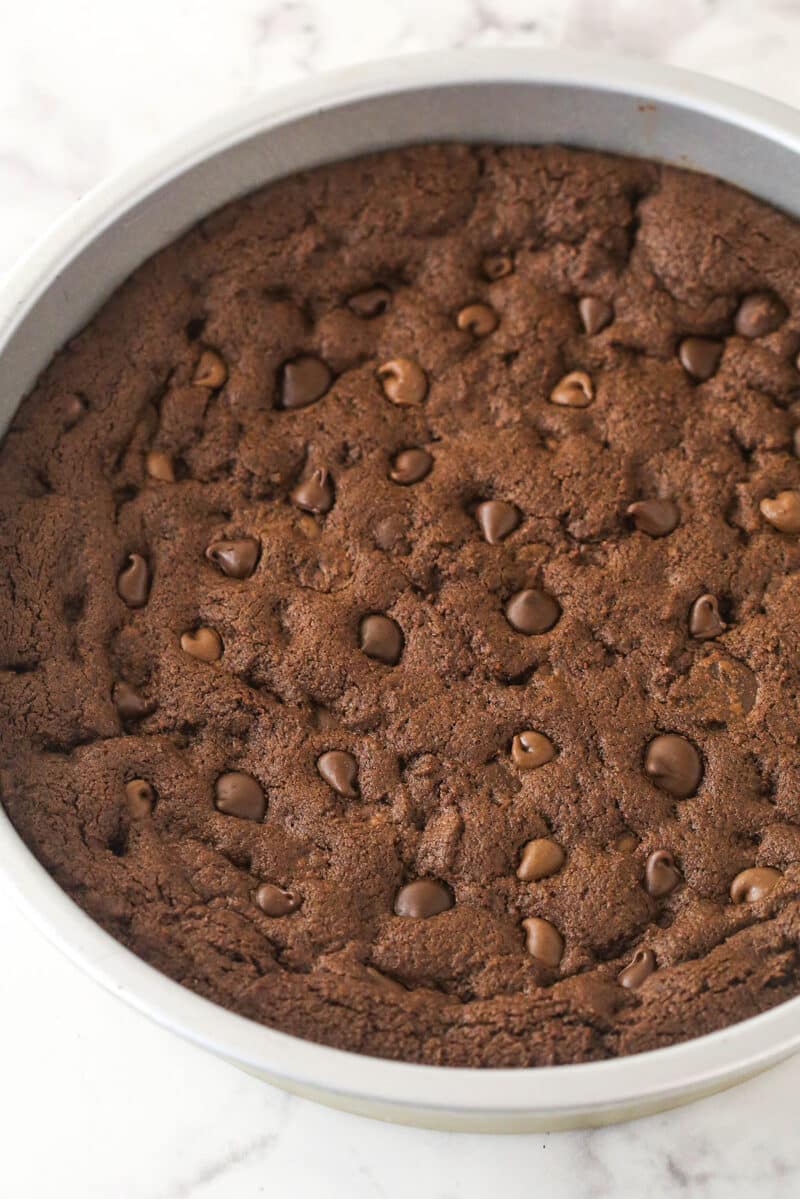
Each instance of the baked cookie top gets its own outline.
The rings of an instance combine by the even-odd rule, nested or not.
[[[224,208],[145,264],[56,358],[19,410],[0,452],[0,746],[3,803],[24,840],[70,896],[125,945],[179,982],[235,1011],[299,1036],[381,1056],[448,1065],[517,1066],[595,1059],[662,1046],[737,1021],[798,993],[800,586],[800,374],[800,229],[794,221],[717,180],[639,161],[563,149],[448,145],[397,150],[295,176]]]

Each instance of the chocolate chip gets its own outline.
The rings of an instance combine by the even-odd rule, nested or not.
[[[490,306],[480,303],[475,303],[466,306],[459,311],[456,318],[456,324],[459,329],[470,333],[475,337],[483,337],[488,335],[496,329],[498,324],[498,318],[496,313]]]
[[[536,917],[532,917],[523,920],[522,925],[526,932],[526,947],[529,954],[544,965],[553,968],[557,967],[563,955],[564,947],[563,938],[556,928],[547,920]]]
[[[657,787],[679,798],[687,798],[695,793],[702,779],[703,769],[702,759],[695,745],[685,737],[678,734],[662,734],[653,738],[647,747],[645,755],[645,770]]]
[[[128,811],[132,819],[143,819],[151,814],[155,801],[155,792],[150,783],[143,779],[138,778],[128,781],[125,785],[125,792]]]
[[[291,493],[290,499],[298,507],[308,512],[319,514],[327,513],[333,507],[334,495],[332,482],[328,471],[324,468],[316,468],[306,480],[300,482]]]
[[[389,309],[391,301],[391,293],[387,288],[378,286],[358,293],[350,297],[347,302],[348,308],[359,318],[370,319],[384,314]]]
[[[398,406],[414,406],[422,403],[427,393],[428,386],[426,374],[416,361],[405,357],[398,357],[382,364],[377,371],[377,376],[381,384],[385,397]]]
[[[727,627],[720,616],[717,598],[711,594],[704,594],[694,601],[690,609],[689,622],[689,631],[692,637],[698,640],[708,640],[720,635]]]
[[[766,335],[776,330],[788,315],[786,308],[778,298],[769,292],[756,292],[744,297],[735,317],[735,329],[739,335],[752,339]]]
[[[800,492],[793,490],[785,490],[780,492],[774,497],[766,497],[760,501],[760,511],[770,524],[783,533],[794,534],[800,533]]]
[[[429,918],[452,908],[453,900],[449,891],[443,883],[433,879],[418,879],[401,887],[395,898],[394,911],[397,916],[416,918]]]
[[[650,499],[635,502],[629,505],[626,511],[627,515],[632,518],[636,529],[647,534],[652,537],[660,537],[668,535],[678,526],[680,519],[680,512],[677,506],[671,499]]]
[[[548,737],[538,731],[526,731],[514,736],[512,742],[511,756],[514,763],[519,769],[525,770],[536,769],[552,760],[555,756],[555,748]]]
[[[172,461],[169,455],[160,451],[152,450],[146,455],[145,466],[147,473],[150,477],[159,481],[173,483],[175,482],[175,475]]]
[[[520,523],[520,512],[514,504],[500,500],[489,500],[479,504],[475,512],[476,519],[483,533],[485,539],[490,545],[498,544],[514,530]]]
[[[317,770],[324,781],[338,794],[344,797],[353,798],[358,797],[358,765],[354,756],[346,751],[333,750],[324,752],[317,760]]]
[[[321,534],[321,529],[319,524],[310,514],[304,513],[298,517],[297,526],[301,533],[310,540],[318,540]]]
[[[579,300],[578,307],[579,314],[585,331],[589,336],[593,336],[609,325],[614,315],[612,306],[604,300],[595,297],[587,296]]]
[[[221,774],[215,782],[215,805],[218,811],[235,817],[257,821],[263,820],[266,812],[266,802],[263,790],[260,784],[252,775],[237,771]]]
[[[398,453],[394,456],[389,472],[389,477],[393,482],[403,485],[410,485],[418,482],[425,478],[432,468],[433,458],[429,452],[421,448],[409,448]]]
[[[511,255],[503,253],[487,255],[483,260],[481,266],[482,272],[485,278],[490,281],[496,281],[511,274],[514,269],[514,262]]]
[[[214,662],[221,658],[223,651],[223,644],[218,632],[209,626],[202,626],[194,631],[187,631],[182,634],[180,640],[181,649],[188,655],[205,662]]]
[[[689,375],[699,381],[706,381],[714,375],[722,355],[723,346],[721,342],[707,338],[695,337],[688,337],[681,341],[678,354],[681,364]]]
[[[537,881],[551,876],[557,873],[564,864],[566,856],[562,847],[555,841],[545,838],[539,838],[530,841],[524,846],[517,872],[517,877],[521,880],[527,882]]]
[[[280,370],[280,407],[286,410],[294,410],[306,407],[320,399],[328,390],[332,381],[332,374],[327,364],[317,357],[309,355],[301,355],[293,360],[287,361]]]
[[[401,555],[407,554],[410,548],[406,535],[408,528],[408,523],[406,518],[402,513],[394,512],[383,517],[374,524],[372,532],[376,546],[386,552],[395,552]]]
[[[64,404],[64,423],[66,428],[72,428],[83,416],[87,410],[87,405],[84,399],[80,395],[72,394],[66,400]]]
[[[226,364],[218,352],[211,349],[205,349],[201,354],[192,379],[194,385],[217,389],[223,386],[227,379],[228,373]]]
[[[112,696],[120,717],[124,721],[133,721],[141,719],[153,710],[153,706],[146,700],[129,684],[125,682],[119,682],[114,685]]]
[[[795,456],[800,457],[800,425],[794,428],[792,445]]]
[[[511,626],[517,631],[526,635],[541,634],[551,629],[557,622],[561,614],[560,606],[554,598],[540,589],[525,589],[516,593],[510,598],[505,607],[505,616]]]
[[[120,597],[129,608],[142,608],[147,602],[150,586],[149,570],[145,559],[137,553],[131,553],[117,579],[117,590]]]
[[[222,540],[209,545],[205,552],[206,558],[215,565],[227,576],[238,579],[243,579],[252,575],[259,558],[260,544],[258,540],[247,537],[234,540]]]
[[[734,903],[756,902],[762,899],[775,887],[782,877],[781,871],[772,867],[753,867],[741,871],[733,880],[730,887],[730,897]]]
[[[645,886],[649,895],[654,898],[661,898],[673,892],[681,881],[681,876],[671,853],[663,848],[652,852],[647,859],[645,870]]]
[[[706,654],[697,658],[686,680],[684,693],[689,709],[702,722],[727,723],[740,720],[754,707],[758,693],[758,680],[751,668],[742,662],[709,646]]]
[[[295,892],[283,889],[273,884],[265,883],[259,886],[256,892],[255,901],[258,907],[269,917],[278,918],[292,913],[300,907],[302,900]]]
[[[556,385],[551,392],[549,398],[550,402],[557,405],[575,408],[584,408],[591,404],[594,398],[594,388],[590,376],[584,371],[576,370],[565,375]]]
[[[627,989],[637,989],[656,969],[655,956],[651,950],[640,948],[635,953],[631,961],[619,974],[617,980],[620,985]]]
[[[368,656],[388,665],[396,665],[400,658],[405,644],[401,629],[393,619],[381,614],[370,614],[362,619],[360,626],[360,648]]]
[[[365,973],[369,979],[384,991],[392,995],[407,997],[408,993],[408,989],[396,980],[378,970],[369,964],[364,967]]]

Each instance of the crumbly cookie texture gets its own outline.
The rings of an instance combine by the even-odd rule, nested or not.
[[[22,837],[66,892],[117,939],[172,978],[232,1010],[301,1037],[384,1057],[450,1065],[523,1066],[604,1058],[666,1045],[744,1019],[800,991],[799,488],[800,226],[719,181],[642,162],[562,149],[447,146],[397,150],[297,176],[226,207],[145,264],[56,358],[20,409],[0,451],[0,750],[3,803]]]

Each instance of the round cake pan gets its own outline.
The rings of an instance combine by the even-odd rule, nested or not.
[[[409,142],[443,140],[569,144],[649,157],[715,174],[800,217],[800,115],[757,95],[674,69],[616,59],[563,53],[491,50],[400,59],[319,77],[237,108],[188,135],[87,195],[18,266],[0,293],[0,432],[46,363],[130,272],[157,249],[224,202],[301,168]],[[452,1130],[521,1131],[598,1125],[664,1109],[733,1084],[789,1055],[800,1045],[800,997],[724,1030],[661,1050],[604,1062],[517,1070],[474,1070],[414,1065],[352,1054],[293,1038],[233,1014],[173,983],[116,942],[79,909],[43,870],[0,810],[0,880],[38,928],[96,980],[162,1025],[271,1083],[332,1105],[379,1118]]]

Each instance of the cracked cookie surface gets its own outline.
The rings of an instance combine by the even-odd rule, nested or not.
[[[721,182],[640,161],[562,149],[448,146],[393,151],[295,176],[221,210],[144,265],[49,366],[17,414],[0,451],[0,755],[2,801],[21,836],[69,895],[126,946],[184,985],[248,1017],[312,1040],[386,1057],[449,1065],[518,1066],[598,1059],[667,1045],[757,1013],[800,992],[799,499],[800,226]]]

